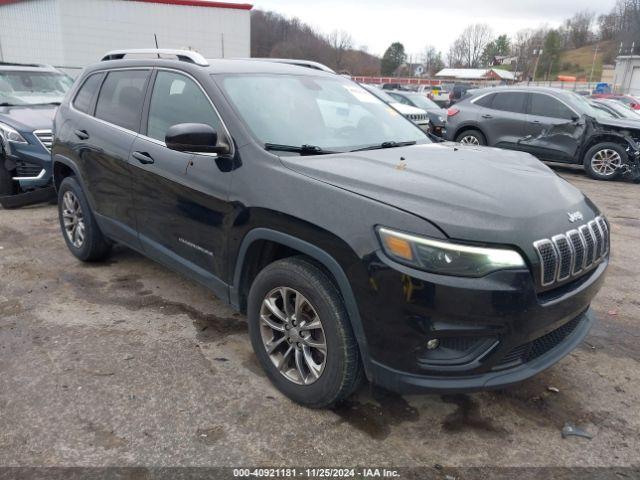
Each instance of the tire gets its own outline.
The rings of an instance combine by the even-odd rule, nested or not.
[[[487,142],[485,136],[479,130],[471,129],[469,130],[465,130],[460,133],[456,136],[456,142],[466,144],[480,146],[486,146]]]
[[[586,152],[583,162],[584,167],[588,175],[593,178],[599,180],[612,180],[618,178],[621,174],[620,170],[615,168],[615,166],[624,164],[627,159],[627,154],[624,148],[619,144],[608,142],[604,142],[595,145]]]
[[[71,253],[83,262],[91,262],[103,260],[110,254],[112,243],[101,233],[81,187],[74,176],[64,178],[58,190],[58,207],[59,219],[63,237]]]
[[[335,405],[349,396],[357,387],[363,377],[358,346],[353,334],[343,301],[334,284],[322,270],[303,257],[293,257],[274,262],[260,272],[251,286],[248,299],[248,311],[249,333],[254,351],[262,367],[273,384],[285,395],[295,402],[311,408],[325,408]],[[282,300],[286,297],[290,306],[287,313],[294,313],[295,298],[301,299],[297,322],[294,314],[287,316]],[[265,304],[266,299],[271,299],[281,315],[280,320]],[[284,359],[287,366],[281,371],[274,363]],[[272,354],[267,353],[268,341],[277,345]],[[325,342],[324,356],[321,349],[310,347]],[[262,318],[267,318],[271,324],[283,330],[273,330]],[[312,324],[316,325],[315,329],[296,328]],[[316,317],[322,328],[317,328]],[[301,367],[296,362],[299,358]]]
[[[0,197],[15,195],[18,191],[16,183],[12,179],[11,171],[10,173],[5,167],[5,160],[4,156],[1,151],[1,145],[0,148]],[[0,204],[6,209],[16,208],[14,207],[8,206],[0,199]]]

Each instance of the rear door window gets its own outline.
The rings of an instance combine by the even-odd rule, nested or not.
[[[95,116],[105,121],[135,132],[139,131],[140,118],[144,99],[146,82],[150,74],[150,70],[124,70],[109,72],[101,88],[97,102]]]
[[[92,115],[93,111],[93,107],[96,94],[100,86],[103,77],[103,73],[97,73],[88,77],[78,91],[73,102],[74,108],[81,112]]]
[[[522,92],[499,92],[501,93],[496,93],[491,105],[491,108],[495,110],[517,113],[525,113],[525,105],[526,93]]]
[[[575,114],[566,106],[563,103],[549,95],[534,93],[531,94],[530,109],[530,114],[539,116],[562,119],[571,120]]]

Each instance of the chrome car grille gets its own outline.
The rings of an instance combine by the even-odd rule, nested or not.
[[[50,152],[52,146],[53,140],[52,130],[37,130],[33,132],[42,145]]]
[[[609,230],[606,220],[600,215],[593,220],[563,234],[558,234],[549,239],[542,239],[532,243],[540,261],[540,282],[542,286],[548,286],[576,276],[600,262],[607,254],[609,250]]]

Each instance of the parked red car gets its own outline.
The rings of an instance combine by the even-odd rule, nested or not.
[[[619,101],[636,110],[640,110],[640,100],[630,95],[605,94],[593,94],[590,98],[602,98],[613,99]]]

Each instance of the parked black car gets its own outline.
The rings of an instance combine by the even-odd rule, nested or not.
[[[588,99],[570,91],[541,87],[496,87],[474,91],[448,110],[447,126],[447,139],[477,145],[486,145],[528,152],[542,160],[583,165],[588,174],[594,178],[604,180],[614,179],[622,174],[628,174],[635,179],[640,178],[640,125],[634,121],[605,118],[591,106]]]
[[[441,137],[445,135],[446,131],[446,121],[447,111],[439,106],[432,100],[428,98],[423,94],[414,92],[396,91],[389,91],[388,94],[399,102],[411,106],[419,108],[427,112],[428,114],[431,126],[431,132],[435,135]]]
[[[52,138],[51,129],[55,110],[73,82],[67,75],[49,66],[0,63],[0,204],[7,209],[56,198],[52,183],[50,150]]]
[[[528,154],[432,142],[413,124],[349,80],[325,72],[277,63],[235,60],[206,60],[193,52],[151,51],[152,59],[126,59],[127,51],[109,53],[108,59],[86,69],[60,107],[54,121],[53,161],[62,233],[70,251],[83,262],[106,258],[113,242],[120,242],[198,281],[247,315],[251,342],[265,373],[284,394],[305,405],[322,408],[347,397],[364,375],[373,382],[400,392],[467,391],[500,387],[521,381],[551,366],[579,344],[595,319],[588,305],[602,284],[609,259],[609,225],[596,206],[583,194]],[[180,61],[154,57],[176,53]]]

